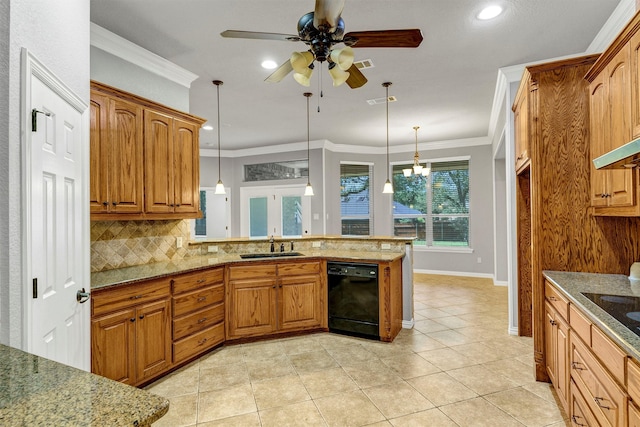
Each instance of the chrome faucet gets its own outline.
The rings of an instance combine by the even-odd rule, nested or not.
[[[284,252],[285,250],[285,248],[284,243],[281,243],[280,248],[280,252]]]
[[[274,236],[272,235],[269,241],[270,243],[270,252],[275,252],[274,240]]]

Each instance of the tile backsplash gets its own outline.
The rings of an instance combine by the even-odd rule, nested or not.
[[[161,261],[179,260],[194,255],[191,251],[199,253],[199,248],[190,248],[188,244],[190,237],[190,220],[156,220],[152,221],[91,221],[91,272],[95,272]],[[182,237],[183,244],[182,248],[177,248],[177,237]]]

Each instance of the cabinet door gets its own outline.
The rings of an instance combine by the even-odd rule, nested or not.
[[[167,299],[139,306],[138,305],[136,312],[137,317],[136,322],[136,346],[135,350],[137,371],[137,381],[141,381],[167,369],[171,362],[171,348],[170,317],[169,313],[170,301]]]
[[[174,194],[175,212],[180,213],[184,212],[195,213],[199,211],[199,149],[198,126],[178,119],[174,119],[173,149],[174,165]]]
[[[557,329],[555,326],[556,322],[555,317],[555,311],[546,300],[545,303],[545,354],[547,373],[553,385],[556,386],[557,382],[557,351],[556,347],[557,343]]]
[[[135,328],[136,314],[134,309],[126,309],[92,319],[91,333],[92,351],[92,372],[110,379],[132,385],[136,382],[134,367]]]
[[[107,185],[109,164],[108,160],[109,156],[108,148],[108,120],[109,98],[92,92],[90,104],[90,189],[89,193],[90,199],[90,212],[107,212],[109,207],[108,198],[108,189]]]
[[[630,49],[628,44],[615,56],[606,70],[607,76],[607,85],[609,94],[608,123],[608,136],[605,140],[606,152],[619,147],[630,141],[632,133],[631,124],[631,96]],[[631,170],[614,170],[609,172],[610,181],[607,186],[610,206],[633,206],[635,202],[634,175]]]
[[[145,170],[145,213],[174,213],[174,183],[173,146],[172,120],[169,116],[145,109],[144,128]]]
[[[304,276],[281,277],[278,281],[278,329],[283,330],[293,330],[316,327],[320,326],[322,321],[321,306],[321,283],[319,275],[308,275]]]
[[[527,90],[522,93],[521,98],[517,100],[516,109],[514,112],[514,124],[515,128],[514,132],[515,138],[515,153],[516,157],[515,164],[516,173],[520,172],[522,167],[528,162],[529,158],[529,106],[528,101],[529,92]]]
[[[608,96],[605,81],[606,73],[602,73],[590,84],[590,124],[591,138],[590,147],[592,160],[606,153],[607,149],[606,144],[607,144],[609,123],[608,118]],[[591,161],[590,165],[591,171],[591,206],[603,207],[608,204],[606,184],[609,171],[597,170]]]
[[[251,280],[230,281],[228,285],[226,321],[228,336],[234,338],[267,334],[275,332],[276,328],[276,279],[259,278]]]
[[[636,138],[640,137],[640,32],[636,32],[631,38],[630,43],[630,63],[631,85],[631,118],[632,138]]]
[[[142,119],[143,115],[141,106],[118,99],[111,99],[109,113],[109,143],[103,153],[110,156],[108,169],[109,173],[109,200],[111,212],[126,213],[142,213],[144,188],[143,181],[143,164]]]
[[[568,411],[569,385],[569,379],[570,375],[568,367],[569,354],[569,327],[559,315],[556,319],[557,320],[556,345],[556,391],[560,400],[564,407],[565,411]]]

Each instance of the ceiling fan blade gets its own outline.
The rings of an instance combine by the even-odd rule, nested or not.
[[[349,77],[346,81],[347,85],[352,89],[358,88],[366,84],[368,80],[360,71],[355,64],[348,69]]]
[[[423,39],[420,29],[405,29],[401,30],[360,31],[345,33],[344,40],[345,44],[355,48],[360,48],[381,47],[385,48],[398,47],[415,48],[419,46]]]
[[[334,31],[341,15],[346,0],[316,0],[314,14],[314,19],[313,23],[315,28],[319,29],[323,26],[328,27],[330,32]]]
[[[265,40],[293,41],[298,41],[301,39],[296,35],[273,33],[259,32],[247,31],[231,30],[227,30],[219,34],[224,37],[231,38],[260,39]]]
[[[279,67],[270,75],[265,79],[266,82],[275,83],[279,82],[287,76],[293,69],[290,60],[288,60]]]

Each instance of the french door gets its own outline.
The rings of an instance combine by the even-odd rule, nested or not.
[[[310,233],[311,218],[310,209],[310,198],[303,195],[305,186],[257,187],[247,187],[241,188],[241,235],[253,238],[265,238],[272,235],[286,238],[306,236]]]

